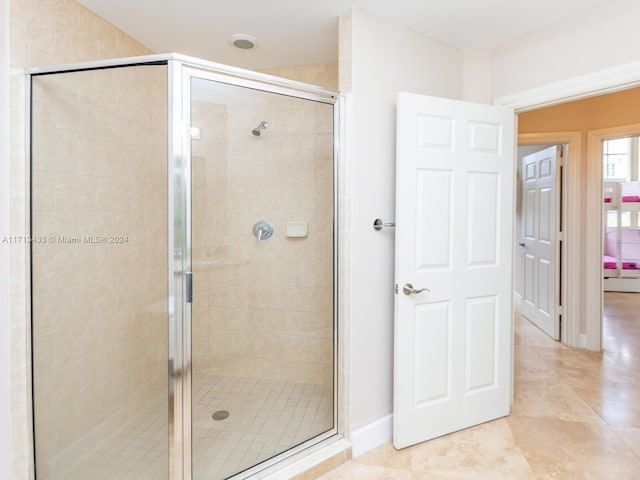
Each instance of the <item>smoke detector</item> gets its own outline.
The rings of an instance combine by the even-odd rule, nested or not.
[[[230,37],[230,41],[233,46],[239,49],[245,50],[249,50],[253,49],[257,47],[257,42],[256,38],[250,35],[244,34],[235,34]]]

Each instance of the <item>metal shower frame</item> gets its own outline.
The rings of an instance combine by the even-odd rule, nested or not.
[[[31,80],[34,76],[124,67],[154,65],[167,65],[168,120],[168,320],[168,388],[169,480],[192,480],[191,390],[192,374],[191,304],[190,300],[192,263],[191,240],[191,153],[190,130],[191,80],[197,78],[333,105],[333,132],[334,144],[333,183],[334,187],[333,210],[333,352],[334,424],[332,429],[243,472],[232,478],[261,478],[277,470],[279,464],[286,465],[312,447],[330,443],[341,437],[338,385],[338,331],[338,227],[339,169],[345,98],[338,93],[311,85],[178,54],[172,53],[27,69],[27,120],[30,124]],[[27,144],[31,142],[31,126]]]

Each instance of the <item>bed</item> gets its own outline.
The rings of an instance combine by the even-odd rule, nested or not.
[[[620,182],[605,182],[603,188],[603,195],[604,209],[607,210],[617,209],[618,205],[619,191],[619,186]]]
[[[626,211],[640,211],[640,181],[634,181],[632,182],[605,182],[603,189],[603,200],[605,210],[615,210],[620,209]]]
[[[603,278],[604,291],[640,292],[640,227],[634,226],[622,226],[622,216],[624,212],[640,212],[640,182],[606,182],[603,189],[604,205]],[[607,225],[609,215],[614,215],[616,226]],[[640,219],[637,215],[632,223],[636,224]],[[612,214],[611,211],[615,211],[617,215]]]
[[[605,270],[613,270],[618,268],[618,258],[608,255],[604,255],[604,260],[603,265]],[[640,270],[640,266],[638,262],[628,261],[621,261],[620,267],[624,270]]]
[[[640,182],[634,181],[636,182],[620,182],[620,191],[621,209],[627,210],[638,211],[640,204]]]

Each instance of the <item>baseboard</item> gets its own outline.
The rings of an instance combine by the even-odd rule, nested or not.
[[[585,334],[579,334],[578,337],[578,343],[577,347],[580,348],[587,348],[587,335]]]
[[[514,292],[514,300],[516,304],[516,305],[520,305],[522,302],[522,296],[520,293],[516,292]]]
[[[640,278],[628,278],[620,277],[618,278],[607,278],[603,279],[603,291],[636,293],[640,292]]]
[[[353,431],[351,437],[353,458],[356,458],[373,449],[391,440],[393,435],[393,415],[389,414],[365,426]]]

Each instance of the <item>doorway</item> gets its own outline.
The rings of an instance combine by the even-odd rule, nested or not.
[[[565,151],[568,152],[568,145],[522,145],[517,148],[518,163],[516,213],[516,265],[515,296],[522,315],[548,335],[555,340],[561,340],[561,327],[563,310],[562,283],[564,243],[562,237],[564,230],[563,208],[564,196],[564,163]]]
[[[521,156],[552,146],[561,147],[562,162],[556,165],[556,184],[560,185],[555,191],[556,211],[556,267],[555,310],[556,320],[555,329],[550,333],[556,333],[555,339],[560,339],[564,345],[571,347],[583,347],[584,339],[580,332],[581,301],[579,284],[580,280],[581,257],[580,250],[569,246],[579,244],[581,223],[579,216],[570,214],[581,204],[579,199],[581,180],[580,167],[583,149],[582,135],[578,132],[561,131],[541,133],[518,133],[518,149],[520,153],[517,158],[518,166],[517,185],[519,189],[516,202],[516,236],[515,257],[516,263],[514,285],[514,294],[516,305],[521,305],[524,270],[523,266],[525,249],[520,244],[525,242],[520,221],[523,217],[523,191],[521,183],[522,175]]]
[[[602,297],[602,261],[601,257],[602,227],[601,223],[602,201],[602,157],[594,151],[599,147],[590,132],[606,132],[614,124],[636,125],[640,119],[633,108],[640,96],[640,90],[636,88],[530,111],[519,114],[520,136],[543,138],[547,135],[561,136],[570,134],[576,137],[578,143],[584,144],[579,153],[571,156],[570,167],[567,173],[567,243],[569,247],[567,253],[568,268],[567,273],[573,280],[567,279],[565,318],[573,329],[572,341],[566,344],[596,351],[601,349]],[[570,154],[577,152],[572,144]]]

